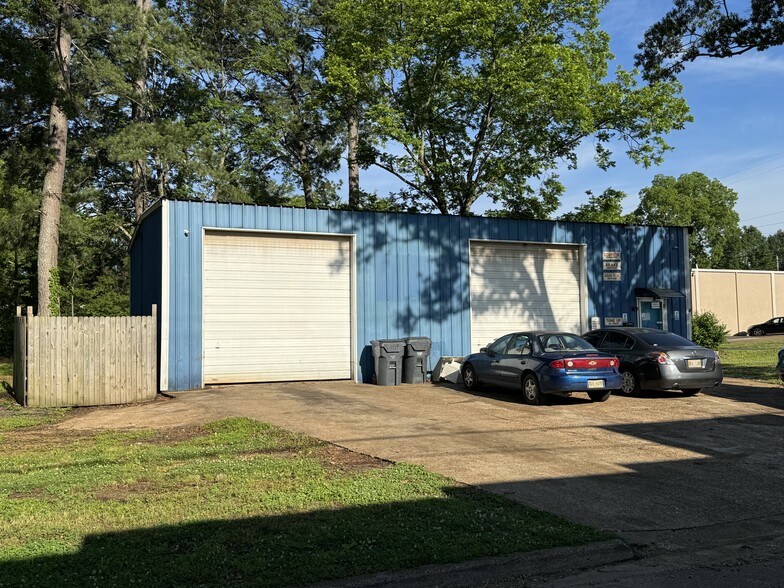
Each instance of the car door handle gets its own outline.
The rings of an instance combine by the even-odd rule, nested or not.
[[[524,365],[527,363],[527,360],[521,360],[520,363]]]

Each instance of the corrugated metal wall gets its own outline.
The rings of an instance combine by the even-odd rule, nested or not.
[[[634,287],[667,287],[683,292],[688,298],[670,300],[669,311],[680,310],[680,321],[670,320],[670,330],[684,335],[688,333],[686,300],[690,300],[686,232],[681,228],[627,227],[616,225],[589,224],[430,215],[315,210],[197,202],[169,202],[170,279],[169,286],[168,390],[200,388],[202,347],[201,318],[202,244],[203,228],[242,229],[350,234],[356,236],[357,351],[360,362],[360,381],[370,381],[372,369],[371,339],[426,335],[433,341],[431,360],[442,355],[464,355],[470,351],[469,265],[469,240],[497,240],[586,244],[588,317],[618,317],[625,313],[634,322]],[[622,264],[621,282],[603,281],[602,251],[620,251]],[[134,247],[133,256],[139,255],[147,248]],[[167,316],[167,309],[161,309],[162,320]],[[151,216],[142,223],[155,222]]]

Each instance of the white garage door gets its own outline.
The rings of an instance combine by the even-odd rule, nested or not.
[[[274,381],[349,379],[351,375],[351,252],[350,238],[213,231],[206,233],[204,247],[203,305],[204,384]]]
[[[470,247],[471,344],[473,353],[507,332],[532,329],[553,329],[582,333],[582,314],[580,260],[579,247],[515,243],[471,242]]]

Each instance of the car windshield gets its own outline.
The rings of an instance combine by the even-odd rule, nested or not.
[[[582,338],[575,335],[559,333],[553,334],[543,334],[538,336],[539,341],[541,346],[545,352],[566,351],[594,350],[595,348]]]
[[[644,342],[652,346],[665,348],[670,347],[697,347],[699,346],[687,339],[673,333],[641,333],[637,336]]]

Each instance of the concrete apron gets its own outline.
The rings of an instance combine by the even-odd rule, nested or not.
[[[729,379],[721,388],[692,397],[663,393],[634,397],[614,396],[604,403],[592,403],[583,395],[553,399],[549,405],[537,407],[524,405],[517,394],[493,388],[470,394],[458,386],[425,384],[384,387],[343,382],[316,382],[227,386],[175,394],[173,398],[148,404],[86,412],[58,425],[65,429],[172,427],[194,425],[231,416],[246,416],[311,435],[355,451],[389,460],[416,463],[457,480],[486,489],[575,521],[615,532],[634,544],[703,545],[768,534],[781,527],[770,517],[784,512],[784,389]]]

